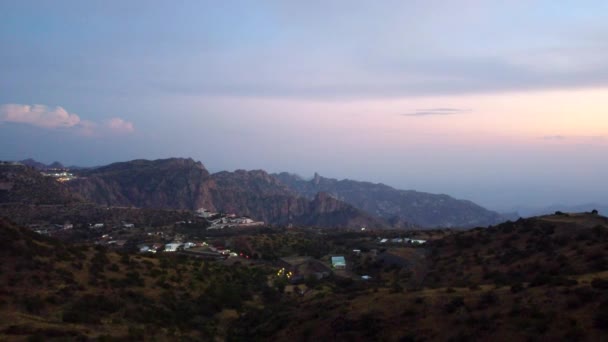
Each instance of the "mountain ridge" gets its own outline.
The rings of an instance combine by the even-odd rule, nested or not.
[[[128,162],[122,162],[76,172],[79,177],[68,183],[70,189],[88,200],[103,205],[111,205],[195,210],[201,208],[221,212],[236,213],[264,221],[270,224],[287,225],[306,225],[326,227],[354,227],[359,224],[377,228],[389,228],[388,224],[382,220],[370,216],[345,204],[336,206],[329,198],[321,197],[315,201],[307,199],[298,195],[264,170],[237,170],[233,172],[223,171],[211,174],[207,170],[204,165],[189,158],[170,158],[150,161],[141,159]]]
[[[191,158],[169,158],[152,160],[139,159],[114,163],[98,167],[73,170],[76,178],[66,183],[67,189],[84,199],[100,205],[166,209],[179,209],[196,210],[202,207],[214,211],[233,212],[253,217],[271,224],[287,225],[315,224],[315,217],[324,222],[323,226],[346,224],[354,228],[354,222],[359,222],[363,226],[403,228],[420,227],[470,227],[491,225],[504,221],[504,217],[467,200],[458,200],[446,195],[431,194],[412,190],[399,190],[381,183],[364,182],[345,179],[341,180],[323,177],[316,173],[309,181],[295,174],[287,173],[271,174],[263,170],[249,170],[221,171],[211,174],[202,163]],[[343,211],[338,213],[320,212],[321,208]],[[343,202],[349,206],[338,205],[335,201]],[[328,217],[333,217],[336,221],[332,224]],[[317,196],[320,192],[331,196]],[[38,163],[30,159],[31,164]]]
[[[504,221],[503,217],[497,213],[486,209],[468,200],[459,200],[444,194],[433,194],[412,190],[399,190],[384,184],[345,179],[341,180],[322,177],[317,172],[311,180],[306,180],[300,176],[284,172],[273,175],[297,193],[308,198],[321,191],[333,194],[339,199],[371,214],[387,220],[403,220],[422,227],[465,227],[484,226],[498,223]]]

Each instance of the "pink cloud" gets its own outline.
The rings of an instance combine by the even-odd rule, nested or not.
[[[5,122],[28,124],[45,128],[67,128],[77,126],[81,121],[80,117],[76,114],[67,112],[64,108],[60,107],[51,108],[44,105],[38,105],[7,104],[0,106],[0,121]]]
[[[119,133],[130,133],[134,131],[134,127],[133,123],[124,120],[120,118],[112,118],[105,123],[106,127],[110,129],[112,132]]]
[[[133,123],[117,117],[112,118],[102,124],[87,120],[81,119],[76,113],[70,113],[62,107],[58,106],[53,108],[45,105],[5,104],[0,106],[0,123],[6,122],[11,123],[25,124],[48,129],[69,129],[77,134],[85,136],[95,136],[103,133],[108,134],[125,134],[135,131]]]

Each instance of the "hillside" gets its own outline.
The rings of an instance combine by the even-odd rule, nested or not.
[[[0,340],[78,340],[119,338],[123,340],[176,340],[206,339],[210,336],[226,335],[226,325],[230,323],[246,301],[253,301],[253,295],[260,295],[267,270],[254,267],[228,267],[203,261],[172,257],[149,257],[111,252],[102,247],[70,246],[16,226],[8,220],[0,218],[0,283],[4,285],[0,290]]]
[[[379,184],[349,180],[339,180],[322,177],[316,174],[312,180],[305,180],[296,175],[285,173],[273,175],[284,184],[297,193],[307,198],[312,198],[319,192],[326,192],[331,194],[336,198],[352,205],[370,214],[387,220],[396,221],[401,220],[421,227],[472,227],[494,224],[504,221],[498,213],[490,211],[470,201],[458,200],[446,195],[438,195],[409,190],[398,190],[383,184]]]
[[[388,227],[386,223],[353,208],[349,204],[327,205],[328,200],[333,203],[335,199],[323,198],[315,201],[301,197],[263,170],[209,173],[200,162],[196,162],[191,159],[172,158],[161,160],[135,160],[77,172],[78,178],[68,183],[70,190],[95,203],[110,206],[131,206],[143,208],[162,208],[195,210],[202,207],[211,210],[244,215],[273,224],[285,225],[289,224],[328,227],[354,227],[367,226],[379,228]]]
[[[100,247],[68,245],[36,234],[0,218],[0,312],[0,340],[126,339],[131,340],[256,340],[415,341],[419,340],[484,341],[542,340],[601,341],[608,331],[608,219],[593,213],[553,215],[510,222],[493,227],[468,231],[420,231],[430,239],[427,246],[385,246],[376,253],[366,249],[360,254],[348,253],[355,246],[373,246],[377,240],[374,234],[332,231],[322,235],[310,230],[272,231],[236,235],[231,239],[233,247],[253,249],[262,260],[250,262],[238,257],[224,261],[206,261],[181,255],[160,254],[152,255],[119,254]],[[277,273],[278,259],[295,253],[313,255],[321,264],[337,253],[345,255],[349,267],[321,280],[309,278],[298,285],[288,285]],[[362,280],[355,274],[372,274],[371,280]]]
[[[458,284],[462,286],[483,283],[493,283],[512,286],[524,283],[536,283],[540,284],[566,282],[566,277],[603,271],[608,269],[608,219],[600,215],[588,213],[574,214],[548,215],[504,223],[494,227],[476,229],[449,236],[432,244],[434,251],[432,258],[435,266],[427,281],[429,285],[445,286],[447,284]]]
[[[65,204],[79,201],[80,197],[74,194],[63,184],[50,177],[44,177],[37,169],[23,165],[5,164],[0,162],[0,203],[4,204],[8,203],[31,204]]]
[[[569,340],[602,340],[608,329],[608,218],[586,213],[565,215],[554,215],[506,223],[495,227],[450,233],[429,243],[427,261],[421,260],[403,248],[392,249],[392,255],[402,255],[404,266],[398,266],[384,258],[384,262],[365,256],[358,261],[354,256],[354,266],[362,272],[375,272],[374,279],[382,278],[384,286],[378,285],[368,288],[356,283],[342,283],[339,288],[333,288],[323,296],[318,295],[302,300],[294,313],[284,321],[285,326],[273,336],[280,340],[286,340],[293,336],[304,337],[300,340],[314,340],[325,339],[359,341],[371,340],[406,341],[430,340],[457,341]],[[410,281],[416,277],[416,272],[426,267],[428,272],[423,281],[415,285]],[[414,262],[420,265],[407,265]]]

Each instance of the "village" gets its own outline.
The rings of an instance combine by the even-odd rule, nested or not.
[[[285,291],[304,295],[310,287],[305,285],[335,278],[374,284],[386,283],[392,276],[390,270],[396,267],[410,269],[415,278],[424,273],[422,260],[426,254],[424,246],[428,240],[416,232],[371,230],[364,227],[354,230],[327,230],[311,228],[283,227],[270,227],[261,221],[231,213],[220,213],[201,208],[168,225],[152,226],[125,220],[103,220],[85,223],[76,223],[30,224],[30,228],[38,233],[68,240],[76,236],[83,242],[101,246],[117,251],[138,253],[143,255],[168,257],[182,256],[230,265],[248,265],[274,269],[274,281],[285,284]]]

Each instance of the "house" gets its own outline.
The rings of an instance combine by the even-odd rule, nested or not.
[[[208,247],[194,247],[182,251],[178,253],[189,255],[192,256],[199,258],[215,260],[224,259],[227,257],[220,253],[219,253],[212,248]]]
[[[196,243],[191,242],[187,242],[183,244],[183,248],[185,249],[195,247],[196,245]]]
[[[154,243],[153,245],[152,243],[151,249],[155,251],[154,252],[158,251],[159,249],[163,247],[163,244],[159,243]]]
[[[134,228],[134,224],[130,223],[123,222],[123,227],[126,228]]]
[[[295,256],[293,257],[285,257],[280,259],[278,263],[279,267],[285,271],[283,272],[291,274],[288,278],[291,283],[297,283],[305,280],[309,277],[314,277],[317,279],[321,279],[327,277],[331,274],[331,270],[324,263],[310,257]]]
[[[384,244],[384,243],[388,242],[388,239],[384,238],[380,240],[380,243]]]
[[[197,210],[197,216],[204,218],[208,218],[212,216],[216,215],[216,213],[208,211],[208,210],[204,208],[201,208]]]
[[[176,252],[179,247],[183,245],[180,243],[169,243],[165,245],[165,247],[164,251],[167,252]]]
[[[125,243],[126,245],[127,240],[112,240],[107,242],[108,245],[113,245],[119,247],[124,247]]]
[[[338,269],[345,269],[346,267],[346,262],[344,256],[332,256],[331,258],[332,266],[333,268]]]

